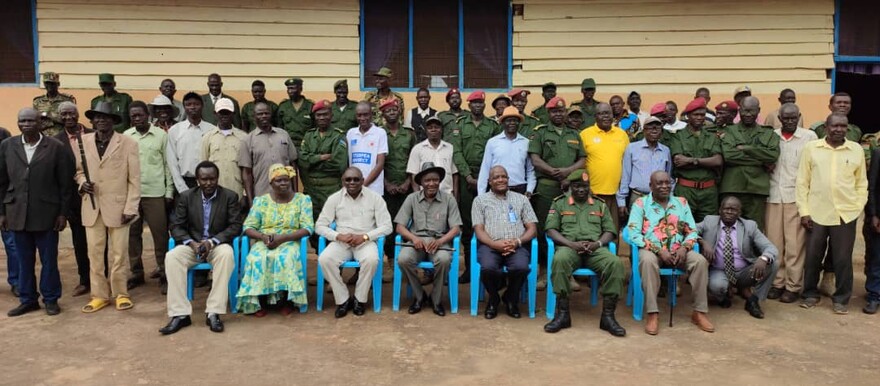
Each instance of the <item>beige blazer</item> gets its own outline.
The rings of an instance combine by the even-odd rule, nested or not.
[[[137,215],[140,198],[140,169],[138,143],[133,139],[117,132],[113,135],[103,157],[99,157],[95,140],[96,133],[82,135],[83,146],[90,179],[95,185],[95,209],[92,208],[89,194],[82,194],[82,225],[87,226],[94,226],[99,213],[106,227],[122,227],[122,214]],[[75,179],[78,187],[86,182],[85,174],[82,166],[82,156],[76,155],[77,169]]]

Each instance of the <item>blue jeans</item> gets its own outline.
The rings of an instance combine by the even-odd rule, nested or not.
[[[867,292],[866,299],[880,301],[880,234],[874,233],[871,229],[866,229],[864,234],[867,244],[867,250],[865,262],[865,271],[866,279],[865,288]]]
[[[59,234],[55,231],[42,231],[38,232],[14,231],[14,237],[19,259],[19,287],[21,304],[34,304],[38,302],[41,293],[45,303],[57,302],[61,295],[61,281],[57,263]],[[37,292],[35,275],[36,253],[38,249],[42,267],[40,275],[40,293]]]
[[[7,280],[10,286],[18,287],[19,283],[19,260],[14,239],[14,235],[12,231],[2,231],[2,241],[3,241],[7,258]]]

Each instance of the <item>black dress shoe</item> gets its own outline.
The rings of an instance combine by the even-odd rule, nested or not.
[[[752,317],[760,319],[764,319],[764,313],[760,307],[758,300],[756,298],[752,299],[748,299],[745,305],[745,309]]]
[[[162,275],[163,271],[158,267],[157,267],[150,273],[149,277],[152,279],[156,279],[160,277]]]
[[[432,307],[434,314],[442,317],[446,315],[446,312],[442,302],[439,302]]]
[[[342,304],[338,305],[336,310],[335,313],[335,317],[337,318],[341,318],[346,316],[348,312],[348,311],[352,310],[353,306],[353,305],[356,301],[351,298],[350,298]]]
[[[409,315],[410,314],[415,314],[420,312],[422,308],[422,301],[418,299],[414,299],[408,310]]]
[[[10,317],[16,317],[25,314],[29,312],[35,311],[40,309],[39,303],[23,303],[8,312],[7,315]]]
[[[880,309],[880,300],[868,300],[866,305],[862,309],[865,314],[873,314],[877,313],[878,309],[879,307]]]
[[[57,302],[46,302],[45,305],[46,310],[46,314],[50,316],[58,315],[61,311],[61,310]]]
[[[127,289],[130,290],[145,284],[146,282],[143,276],[139,276],[141,277],[136,277],[128,279],[127,284]]]
[[[354,303],[355,303],[353,307],[353,314],[357,316],[361,316],[365,314],[366,307],[366,303],[362,303],[355,300]]]
[[[505,302],[506,310],[507,313],[510,317],[515,318],[521,318],[521,314],[519,310],[518,305],[516,302]]]
[[[224,326],[218,314],[208,314],[206,317],[206,325],[209,326],[210,330],[213,332],[219,333],[224,331]]]
[[[497,305],[489,304],[488,303],[485,310],[484,315],[486,319],[494,319],[497,315]]]
[[[719,306],[722,308],[730,308],[732,305],[732,301],[730,297],[729,296],[725,296],[720,302],[719,300]]]
[[[172,317],[167,325],[159,330],[160,333],[164,335],[169,335],[178,332],[179,330],[192,324],[191,319],[189,315],[179,316]]]

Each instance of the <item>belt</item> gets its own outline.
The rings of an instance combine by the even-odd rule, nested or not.
[[[636,189],[632,189],[631,187],[630,192],[630,193],[640,197],[645,196],[649,193],[642,192]]]
[[[560,182],[554,179],[550,178],[539,178],[537,181],[538,184],[547,185],[556,187],[560,186]]]
[[[689,180],[681,178],[678,178],[676,183],[682,186],[691,188],[700,189],[706,189],[712,187],[716,185],[716,181],[714,179],[703,181],[697,181]]]

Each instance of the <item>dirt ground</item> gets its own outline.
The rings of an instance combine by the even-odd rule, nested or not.
[[[0,317],[1,385],[89,385],[378,384],[557,384],[690,384],[745,385],[761,383],[795,385],[822,384],[876,385],[880,380],[880,318],[861,313],[864,302],[863,241],[857,241],[855,257],[855,295],[850,304],[850,315],[833,315],[827,297],[813,310],[802,310],[795,304],[766,301],[764,321],[751,318],[743,309],[743,300],[737,299],[731,309],[711,308],[710,316],[718,331],[709,335],[689,323],[689,287],[685,286],[672,329],[666,326],[667,309],[662,306],[660,335],[646,336],[642,323],[632,320],[631,309],[620,305],[617,316],[629,335],[617,339],[598,329],[599,308],[590,308],[586,288],[573,301],[573,328],[554,335],[543,333],[543,292],[539,292],[538,318],[514,320],[503,314],[491,321],[468,315],[467,285],[461,288],[460,312],[441,318],[426,310],[412,317],[405,312],[409,302],[403,300],[401,313],[391,311],[391,284],[384,285],[382,313],[334,319],[331,295],[327,297],[323,313],[314,309],[314,287],[310,287],[310,311],[285,317],[275,312],[261,319],[239,315],[225,315],[226,332],[217,335],[204,326],[205,289],[196,289],[194,324],[173,336],[162,336],[156,331],[167,322],[164,300],[155,281],[131,291],[136,308],[122,313],[109,307],[91,316],[78,311],[88,297],[70,297],[77,280],[68,231],[62,235],[60,261],[65,293],[60,302],[62,313],[51,318],[41,311],[16,318]],[[5,311],[18,305],[5,285],[0,293],[0,309]],[[145,258],[148,272],[156,265]],[[5,257],[0,270],[5,283]],[[314,255],[308,273],[314,275]]]

